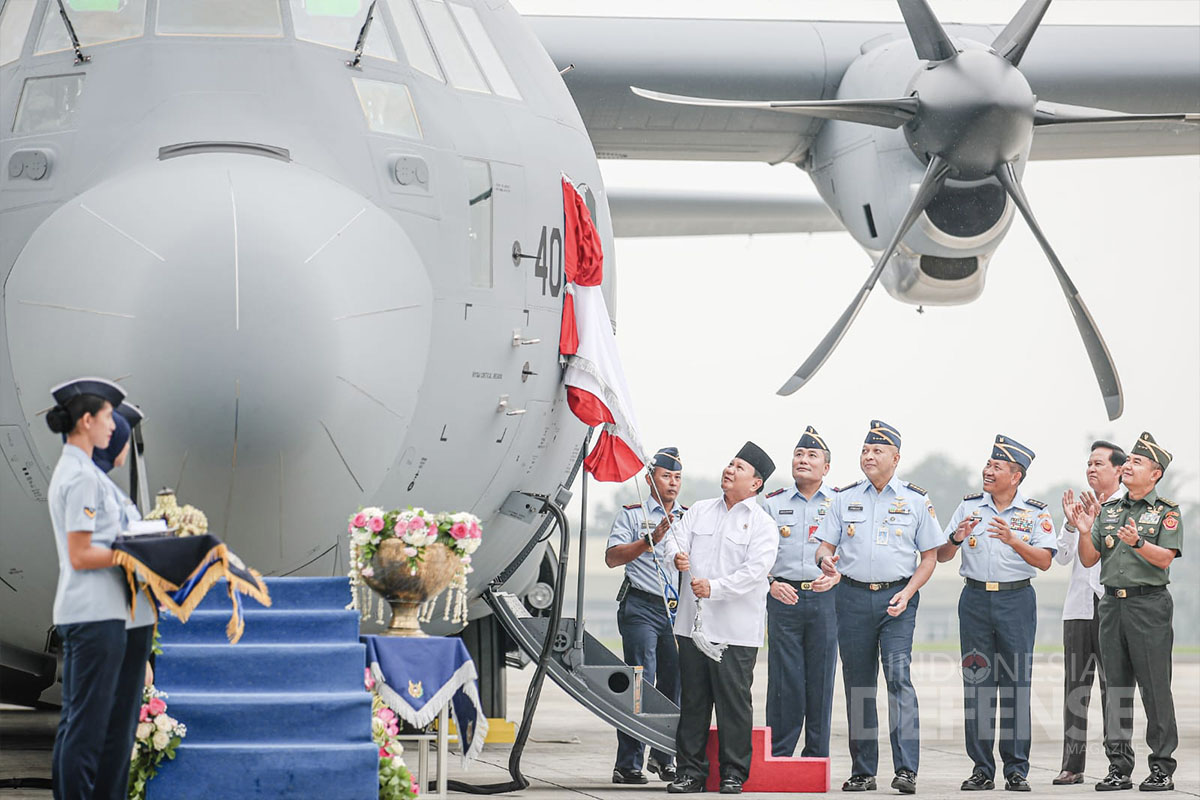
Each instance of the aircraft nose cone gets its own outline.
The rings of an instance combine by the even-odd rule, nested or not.
[[[261,518],[264,505],[283,518],[279,524],[313,527],[354,508],[378,486],[405,436],[425,369],[430,341],[432,291],[424,265],[403,227],[383,210],[343,186],[299,165],[256,156],[205,154],[168,159],[119,176],[93,188],[56,211],[37,230],[14,265],[5,298],[13,365],[31,420],[49,386],[76,373],[122,378],[132,400],[145,408],[151,484],[178,485],[181,498],[204,508],[217,533]],[[57,447],[42,424],[33,427],[50,462]]]

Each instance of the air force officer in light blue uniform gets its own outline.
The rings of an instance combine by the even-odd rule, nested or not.
[[[966,750],[975,767],[960,788],[965,791],[994,789],[997,708],[999,712],[999,749],[1003,762],[1007,791],[1030,791],[1028,781],[1030,738],[1030,684],[1037,615],[1036,596],[1030,581],[1038,571],[1048,569],[1057,550],[1054,524],[1044,502],[1024,496],[1019,487],[1035,455],[1033,451],[1006,435],[998,435],[983,471],[983,491],[965,496],[945,528],[946,541],[938,550],[938,561],[947,562],[962,554],[960,573],[966,581],[959,600],[960,639],[964,696]]]
[[[792,456],[792,485],[773,492],[764,497],[763,506],[779,527],[779,552],[771,571],[771,586],[767,601],[768,638],[768,680],[766,721],[771,730],[773,756],[792,757],[803,729],[805,741],[801,757],[827,757],[837,658],[837,629],[834,593],[830,591],[838,580],[824,575],[815,563],[820,523],[833,503],[834,491],[825,481],[830,461],[829,448],[817,430],[809,425],[797,443]]]
[[[838,489],[817,537],[822,541],[815,558],[825,574],[845,576],[836,590],[839,648],[841,653],[847,708],[852,774],[842,787],[844,791],[874,791],[878,762],[878,717],[876,698],[879,667],[882,662],[888,694],[889,732],[895,776],[890,786],[904,793],[915,793],[919,758],[919,721],[917,697],[910,678],[911,649],[920,589],[935,570],[937,547],[944,539],[932,504],[923,489],[894,475],[900,459],[901,435],[892,425],[873,419],[860,454],[860,466],[867,479]]]

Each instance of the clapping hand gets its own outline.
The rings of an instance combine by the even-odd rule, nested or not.
[[[989,538],[998,539],[1011,547],[1018,539],[1007,522],[999,516],[992,518],[988,526]]]
[[[1132,547],[1137,542],[1140,537],[1136,527],[1132,521],[1127,521],[1118,531],[1118,537],[1126,544]]]

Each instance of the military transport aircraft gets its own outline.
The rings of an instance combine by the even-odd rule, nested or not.
[[[484,520],[486,542],[474,558],[473,590],[479,592],[520,552],[543,518],[521,506],[522,492],[552,495],[576,474],[586,433],[565,404],[557,344],[563,295],[562,176],[581,189],[611,256],[614,228],[668,233],[688,227],[672,194],[609,197],[597,157],[789,161],[807,169],[833,214],[799,207],[795,227],[777,206],[774,219],[789,230],[846,228],[878,261],[857,299],[784,391],[796,389],[825,360],[878,279],[896,298],[913,303],[966,303],[981,291],[987,263],[1018,211],[1033,226],[1066,292],[1112,415],[1120,411],[1120,384],[1095,325],[1034,219],[1018,182],[1028,159],[1197,153],[1200,142],[1184,112],[1199,109],[1197,28],[1037,27],[1049,0],[1025,2],[1007,26],[942,26],[923,0],[900,0],[906,23],[522,18],[503,0],[5,0],[0,13],[0,452],[0,634],[6,700],[34,699],[55,677],[49,628],[57,565],[46,510],[46,490],[60,444],[43,423],[50,385],[79,374],[118,379],[148,414],[137,488],[166,485],[207,512],[211,528],[245,560],[268,574],[334,574],[345,568],[343,532],[347,513],[366,504],[474,511]],[[517,599],[544,606],[540,548],[504,584]],[[762,221],[744,214],[745,230],[761,230]],[[614,269],[604,271],[611,310]]]

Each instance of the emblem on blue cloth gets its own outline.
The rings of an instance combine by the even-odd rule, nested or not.
[[[408,683],[408,694],[412,697],[418,699],[422,697],[424,693],[423,686],[421,681],[410,681]]]

